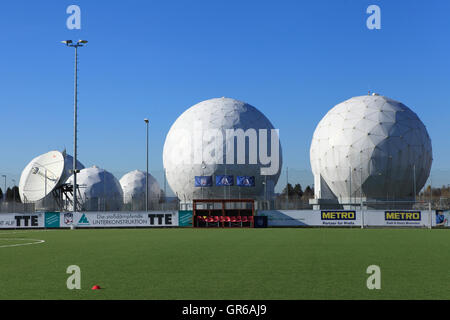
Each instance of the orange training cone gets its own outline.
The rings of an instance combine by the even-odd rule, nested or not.
[[[99,290],[102,288],[98,285],[95,285],[90,289],[95,290]]]

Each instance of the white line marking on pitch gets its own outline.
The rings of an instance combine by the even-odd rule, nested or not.
[[[55,230],[28,230],[24,231],[20,231],[4,232],[0,232],[0,241],[4,240],[7,241],[12,241],[16,240],[23,241],[30,240],[28,241],[33,241],[35,242],[23,243],[8,245],[0,245],[0,248],[13,247],[29,245],[44,243],[46,241],[44,240],[39,239],[21,238],[4,238],[1,236],[5,235],[22,234],[26,234],[40,232],[44,232],[53,231]]]
[[[0,248],[12,247],[30,245],[43,243],[46,241],[44,240],[37,239],[23,238],[0,238],[0,241],[4,240],[9,241],[18,241],[16,240],[23,241],[35,241],[33,242],[24,243],[5,245],[0,245]]]
[[[30,233],[43,232],[58,231],[56,230],[33,230],[19,231],[15,231],[7,232],[6,230],[4,231],[0,231],[0,236],[5,235],[17,234],[21,234],[26,233],[26,234]]]

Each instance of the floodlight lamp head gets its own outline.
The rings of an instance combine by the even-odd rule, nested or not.
[[[146,118],[144,119],[145,123],[149,124],[147,123],[149,123],[149,119]]]
[[[72,42],[72,40],[65,40],[60,42],[62,42],[62,43],[67,45],[67,46],[71,44]]]
[[[78,40],[78,43],[85,44],[89,42],[86,40]]]

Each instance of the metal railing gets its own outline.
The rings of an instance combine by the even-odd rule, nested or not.
[[[131,200],[124,204],[122,198],[110,198],[106,199],[98,198],[93,199],[89,199],[83,203],[83,211],[145,211],[145,200],[141,198]],[[55,212],[56,211],[70,211],[70,208],[60,208],[56,202],[46,198],[46,201],[42,201],[35,203],[25,203],[0,201],[0,213],[27,213],[39,211]],[[314,206],[304,199],[291,199],[287,200],[279,197],[263,199],[255,199],[255,206],[256,210],[313,210]],[[424,210],[429,210],[430,206],[430,202],[425,200],[413,202],[411,201],[363,201],[362,205],[364,209],[384,209],[388,210],[399,209]],[[157,201],[149,201],[149,210],[192,210],[192,203],[185,203],[175,198],[171,198]],[[350,209],[359,210],[362,203],[356,202],[354,203],[332,204],[322,205],[320,209],[335,210]],[[431,206],[431,210],[450,210],[450,198],[439,198],[432,201]]]

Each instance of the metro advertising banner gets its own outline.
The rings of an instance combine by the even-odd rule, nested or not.
[[[341,211],[331,210],[322,210],[320,213],[320,221],[322,225],[341,226],[353,226],[357,224],[361,226],[360,216],[358,213],[358,220],[356,211],[352,210],[345,210]]]
[[[258,215],[263,215],[268,216],[268,226],[361,226],[363,221],[365,226],[384,226],[407,227],[429,227],[431,222],[432,226],[436,226],[436,221],[442,221],[441,226],[448,226],[448,219],[444,212],[435,216],[435,211],[433,210],[430,218],[430,211],[410,210],[370,210],[366,211],[344,210],[324,210],[320,211],[314,210],[269,210],[267,211],[258,211]]]
[[[353,210],[324,210],[320,211],[304,210],[270,210],[266,211],[258,211],[257,215],[268,216],[268,226],[343,226],[361,226],[361,218],[360,213]]]
[[[101,228],[102,227],[108,228],[109,227],[169,227],[178,226],[178,211],[150,211],[148,212],[76,212],[75,214],[71,212],[61,213],[60,227],[69,227],[73,225],[78,228],[89,227]]]
[[[369,210],[364,212],[364,224],[370,226],[397,226],[395,227],[407,226],[426,227],[430,225],[430,222],[433,223],[430,218],[429,211],[411,210],[387,210],[383,211],[379,210]],[[432,214],[435,212],[433,210]],[[434,222],[433,226],[436,224]]]
[[[0,213],[0,229],[3,228],[44,228],[44,213],[24,213],[26,214],[18,213]]]

